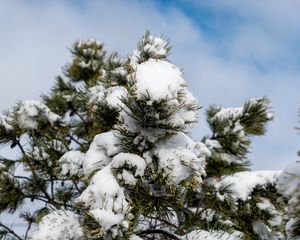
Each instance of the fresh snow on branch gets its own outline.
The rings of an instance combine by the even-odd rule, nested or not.
[[[69,239],[76,240],[83,240],[83,232],[80,226],[78,216],[71,211],[56,210],[43,217],[39,224],[39,229],[32,234],[31,240],[65,240]]]
[[[263,188],[270,184],[272,185],[276,184],[277,179],[281,172],[282,171],[270,171],[264,170],[266,171],[247,171],[235,173],[235,174],[222,177],[220,181],[216,185],[216,189],[222,189],[227,186],[229,186],[229,189],[233,192],[229,195],[237,200],[240,199],[246,201],[248,197],[256,187],[261,187]],[[220,199],[224,199],[224,195],[219,195]]]
[[[31,130],[36,129],[39,127],[39,122],[48,122],[52,124],[61,119],[58,115],[50,111],[50,109],[44,104],[38,101],[34,100],[27,100],[20,102],[17,107],[16,114],[17,122],[20,128],[23,129]]]

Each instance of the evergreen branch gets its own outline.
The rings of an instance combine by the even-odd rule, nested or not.
[[[46,197],[45,196],[33,195],[29,195],[23,194],[24,199],[25,198],[37,200],[44,202],[44,203],[58,206],[70,207],[70,208],[74,206],[65,203],[63,204],[58,202],[54,200],[50,200]]]
[[[27,163],[29,167],[33,177],[36,182],[37,183],[38,183],[37,185],[39,188],[44,194],[49,201],[49,202],[53,202],[53,200],[46,190],[40,185],[38,180],[37,180],[38,178],[32,165],[29,160],[25,162]],[[15,141],[20,150],[23,154],[25,159],[27,159],[27,156],[25,151],[19,140],[19,139],[16,138]]]
[[[74,114],[79,117],[79,118],[84,124],[86,130],[88,131],[88,122],[85,120],[87,119],[83,119],[85,118],[81,115],[76,111],[75,110]]]
[[[12,175],[14,178],[23,179],[30,181],[31,181],[31,179],[27,177],[23,176]]]

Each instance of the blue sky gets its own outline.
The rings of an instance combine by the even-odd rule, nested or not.
[[[266,95],[271,99],[275,119],[269,126],[266,136],[255,138],[250,158],[253,163],[253,169],[281,169],[297,159],[296,152],[300,149],[299,138],[295,129],[298,124],[297,116],[300,105],[300,53],[299,49],[300,31],[300,2],[296,0],[244,0],[181,0],[173,1],[169,0],[149,1],[136,0],[126,1],[119,0],[101,1],[55,1],[20,1],[14,0],[0,2],[0,110],[7,109],[20,99],[37,99],[42,92],[46,93],[52,85],[54,77],[61,73],[61,68],[70,58],[68,48],[74,41],[82,38],[93,37],[103,42],[109,50],[117,50],[124,56],[132,51],[145,30],[149,30],[154,34],[165,36],[169,38],[173,46],[170,60],[182,67],[190,89],[197,98],[204,109],[211,104],[221,104],[226,107],[240,106],[246,99]],[[208,132],[202,109],[199,113],[201,122],[191,131],[195,138],[199,139]]]

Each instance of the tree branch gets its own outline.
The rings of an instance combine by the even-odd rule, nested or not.
[[[38,178],[31,163],[27,159],[26,163],[27,163],[29,167],[33,177],[36,182],[37,183],[38,183]],[[46,190],[39,184],[36,185],[38,186],[40,190],[44,193],[45,197],[50,201],[48,202],[53,202],[53,200]],[[20,150],[24,156],[25,160],[27,157],[25,150],[24,151],[23,147],[20,142],[19,139],[15,138],[15,141]]]
[[[0,222],[0,227],[4,228],[8,233],[14,236],[19,240],[24,240],[22,238],[11,229],[7,226]]]
[[[71,135],[69,134],[68,136],[69,138],[80,146],[83,146],[83,144],[81,143]]]
[[[25,240],[27,239],[30,228],[31,228],[32,222],[30,221],[27,228],[25,235]]]
[[[164,230],[158,229],[154,229],[150,230],[147,230],[143,231],[137,235],[141,235],[144,236],[142,235],[157,234],[161,234],[166,236],[172,239],[176,240],[180,240],[180,238],[176,235],[172,233],[168,232]]]

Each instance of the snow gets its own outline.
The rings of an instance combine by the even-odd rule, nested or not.
[[[233,163],[238,164],[243,164],[245,161],[246,160],[233,154],[225,153],[216,153],[216,154],[220,160],[224,161],[225,162],[229,165]]]
[[[218,125],[222,125],[224,126],[222,130],[219,130],[221,135],[228,134],[233,134],[242,139],[246,139],[246,135],[244,127],[241,123],[241,119],[244,119],[250,116],[249,114],[254,114],[250,111],[254,106],[259,107],[260,111],[261,112],[257,114],[263,114],[267,120],[271,120],[273,117],[269,111],[268,106],[269,100],[266,98],[254,98],[256,99],[251,99],[246,102],[243,107],[231,108],[223,108],[218,106],[214,106],[212,110],[216,112],[214,116],[209,119],[210,124],[214,123]],[[232,146],[233,145],[239,146],[240,141],[232,142]],[[261,122],[263,120],[256,120]]]
[[[7,132],[11,131],[13,130],[13,126],[11,124],[13,119],[10,117],[6,115],[0,115],[0,126],[2,126],[6,131]]]
[[[168,45],[169,45],[168,41],[166,41],[160,38],[150,35],[144,36],[139,47],[135,50],[133,52],[129,58],[130,60],[130,64],[134,66],[135,65],[139,63],[143,60],[147,60],[148,59],[143,59],[144,52],[145,53],[152,58],[162,58],[167,56],[168,52]]]
[[[136,66],[136,91],[138,99],[143,99],[149,95],[151,100],[158,101],[164,99],[170,99],[178,97],[178,92],[182,87],[185,83],[184,79],[182,78],[182,74],[179,68],[172,64],[166,61],[160,60],[151,59]]]
[[[210,232],[203,230],[195,230],[185,235],[180,238],[182,240],[241,240],[243,235],[242,233],[237,231],[232,233],[228,233],[220,230],[215,230]]]
[[[65,176],[68,174],[71,176],[76,175],[81,175],[81,173],[83,165],[84,153],[81,153],[83,152],[73,150],[73,151],[66,152],[59,160],[59,162],[61,169],[61,174]]]
[[[208,148],[208,149],[212,150],[214,149],[218,149],[222,148],[221,144],[217,140],[205,139],[204,144],[205,142],[205,144]]]
[[[298,161],[294,163],[287,166],[286,168],[279,177],[278,182],[278,191],[282,194],[289,199],[288,203],[287,214],[288,218],[289,216],[289,220],[286,224],[286,228],[288,235],[292,236],[295,229],[294,229],[296,223],[299,222],[299,215],[298,213],[299,209],[299,205],[300,189],[299,191],[300,183],[300,161]],[[299,236],[298,238],[294,238],[296,239],[300,239]]]
[[[221,121],[228,120],[226,119],[231,119],[235,120],[241,117],[243,112],[243,108],[241,107],[237,107],[239,108],[222,108],[215,114],[214,118],[219,119]]]
[[[126,88],[120,86],[110,87],[107,88],[100,84],[99,85],[89,88],[89,92],[90,98],[88,102],[89,105],[93,106],[94,110],[97,106],[97,104],[103,104],[107,106],[111,109],[122,109],[124,106],[123,102],[120,100],[128,95]]]
[[[79,151],[70,151],[66,153],[61,157],[59,161],[61,168],[61,174],[64,175],[68,174],[72,175],[81,174],[88,175],[94,171],[100,169],[105,166],[111,162],[111,157],[116,154],[120,151],[119,146],[119,139],[115,136],[118,134],[114,131],[110,131],[96,135],[93,140],[87,152],[83,153]]]
[[[146,52],[150,53],[152,55],[162,55],[162,56],[167,54],[166,46],[168,45],[168,42],[160,38],[156,37],[150,35],[148,38],[149,38],[149,42],[148,43],[144,45],[143,50]]]
[[[273,120],[273,115],[269,110],[269,105],[268,107],[269,100],[267,98],[263,97],[261,98],[254,98],[247,100],[246,104],[244,105],[249,105],[250,108],[255,105],[260,104],[266,113],[267,119],[271,120],[272,118]]]
[[[114,223],[126,227],[128,226],[128,222],[125,218],[130,209],[129,203],[126,200],[124,192],[124,188],[119,185],[115,177],[112,173],[110,165],[107,165],[99,171],[93,176],[89,185],[82,193],[77,199],[76,201],[84,204],[85,206],[90,208],[90,212],[95,216],[99,224],[106,230],[110,230],[115,233],[117,231],[116,228],[112,229],[107,227]],[[112,219],[112,214],[114,215]]]
[[[142,176],[144,175],[144,171],[146,167],[146,163],[144,159],[139,156],[135,154],[125,153],[120,153],[114,157],[111,164],[112,168],[120,168],[125,166],[123,165],[126,165],[131,168],[135,168],[135,176]]]
[[[164,138],[169,132],[173,132],[173,130],[168,130],[169,126],[171,126],[175,129],[184,129],[197,121],[198,102],[191,93],[187,89],[186,83],[182,76],[182,72],[179,68],[167,61],[163,60],[150,59],[134,66],[133,72],[129,77],[129,81],[131,81],[134,92],[132,96],[133,100],[146,105],[144,120],[150,120],[151,124],[150,126],[144,125],[141,119],[136,119],[130,109],[125,106],[120,113],[120,121],[122,124],[122,128],[127,130],[137,137],[133,141],[139,151],[147,150],[149,143],[154,143],[160,139]],[[159,104],[159,109],[157,106]]]
[[[78,216],[71,211],[57,210],[43,217],[39,224],[38,230],[33,233],[31,237],[32,240],[63,240],[67,239],[78,240],[83,240],[83,233],[81,228],[79,224]]]
[[[216,211],[212,209],[208,209],[210,208],[201,210],[201,214],[200,215],[201,219],[206,221],[207,222],[212,222],[214,219],[216,215]]]
[[[99,47],[102,46],[102,43],[99,41],[93,38],[89,38],[87,39],[82,39],[76,42],[75,47],[77,48],[81,48],[87,46],[95,45]]]
[[[246,201],[249,195],[250,195],[256,186],[264,187],[269,184],[276,184],[277,179],[281,172],[282,171],[246,171],[242,172],[239,172],[232,175],[225,176],[221,178],[219,182],[215,185],[217,189],[221,189],[229,185],[229,189],[233,192],[230,195],[236,200],[240,199]],[[224,197],[220,195],[219,197],[221,201]]]
[[[274,239],[273,238],[270,228],[265,225],[261,220],[255,220],[251,222],[253,223],[252,224],[253,230],[259,237],[259,239],[266,240]]]
[[[219,108],[219,111],[214,115],[210,121],[220,123],[226,122],[226,126],[222,130],[222,134],[226,134],[231,133],[236,134],[240,137],[244,137],[244,135],[245,135],[243,126],[240,124],[240,120],[239,120],[243,114],[244,109],[241,107],[237,107],[239,108]]]
[[[106,90],[106,98],[105,98],[107,105],[111,108],[120,108],[124,105],[121,100],[122,98],[127,96],[127,90],[123,87],[118,86],[114,87],[111,87]]]
[[[102,63],[102,59],[105,53],[102,49],[102,43],[94,39],[88,39],[84,40],[81,40],[75,43],[74,48],[77,55],[76,54],[77,59],[76,64],[77,64],[82,68],[86,69],[90,69],[94,71],[98,70]]]
[[[106,104],[109,108],[114,109],[121,109],[124,105],[122,101],[121,100],[122,98],[127,96],[127,92],[126,88],[119,86],[112,87],[106,88],[105,87],[101,85],[97,85],[97,86],[92,87],[89,89],[90,93],[90,99],[88,104],[93,105],[97,104],[98,103]]]
[[[46,121],[52,124],[56,122],[61,119],[58,115],[50,111],[50,109],[44,104],[38,101],[34,100],[27,100],[20,102],[17,107],[16,115],[18,124],[21,129],[33,130],[38,128],[39,124],[39,121]]]
[[[184,180],[194,176],[199,183],[202,182],[201,177],[206,174],[204,169],[206,157],[211,154],[206,146],[202,143],[193,141],[190,137],[183,133],[179,132],[166,141],[158,145],[153,151],[145,153],[144,156],[147,162],[150,163],[155,155],[158,160],[158,167],[169,181],[173,184],[178,184]]]
[[[261,202],[257,203],[258,208],[262,210],[264,210],[273,209],[274,207],[274,206],[270,201],[270,200],[265,198],[261,198]]]
[[[36,160],[40,160],[41,161],[45,160],[49,158],[49,156],[45,150],[45,148],[43,147],[34,146],[33,149],[32,153],[32,157]]]
[[[246,115],[247,117],[247,111],[254,106],[259,104],[262,105],[263,110],[266,112],[268,120],[273,118],[272,113],[268,111],[268,103],[269,101],[265,98],[253,98],[248,100],[247,100],[243,107],[231,108],[220,108],[220,110],[215,114],[214,118],[218,119],[220,121],[225,121],[230,120],[234,121],[238,120],[241,116]]]
[[[118,67],[114,69],[109,72],[114,75],[125,76],[127,75],[127,70],[123,67]]]
[[[89,185],[78,198],[78,202],[83,202],[86,206],[90,206],[93,209],[97,208],[110,210],[113,209],[117,212],[123,212],[125,206],[128,206],[124,193],[124,189],[120,186],[111,171],[111,166],[107,165],[93,176]]]
[[[123,215],[121,214],[115,214],[113,211],[107,210],[94,209],[89,212],[94,216],[94,217],[99,224],[107,231],[113,226],[115,225],[119,225],[122,223],[123,219]]]
[[[111,160],[112,159],[108,157],[103,150],[91,149],[91,148],[85,153],[83,161],[83,170],[85,175],[88,175],[94,171],[100,169],[104,166],[108,164]]]
[[[132,185],[136,185],[137,180],[135,177],[139,176],[143,176],[146,167],[146,163],[144,159],[137,155],[128,153],[120,153],[114,157],[112,161],[111,166],[113,169],[121,169],[125,167],[126,166],[127,168],[134,169],[135,173],[134,174],[130,171],[123,169],[121,173],[118,173],[117,177],[119,180],[123,180],[126,184]]]
[[[300,160],[296,162],[291,164],[286,167],[286,168],[279,177],[278,180],[278,189],[280,193],[289,198],[290,198],[298,194],[300,195],[299,186],[300,188]]]
[[[300,237],[293,237],[293,232],[295,225],[299,220],[299,218],[293,218],[289,219],[285,226],[289,237],[290,237],[290,239],[296,240],[300,240]]]
[[[121,175],[120,172],[117,176],[118,180],[123,180],[125,184],[135,186],[137,182],[139,180],[135,178],[131,171],[127,171],[126,169],[123,169]]]
[[[96,135],[93,140],[88,150],[85,154],[83,162],[83,170],[85,175],[89,174],[95,170],[100,169],[104,166],[111,162],[111,158],[112,156],[117,154],[120,150],[118,134],[116,131],[109,131],[111,132],[107,132]]]
[[[51,140],[50,143],[49,143],[52,148],[56,151],[61,152],[65,152],[67,151],[67,147],[63,143],[62,141],[54,139],[55,140]]]
[[[281,216],[269,199],[265,198],[260,198],[260,202],[257,203],[257,207],[261,210],[265,211],[271,214],[273,217],[268,221],[271,226],[276,226],[280,225],[282,221],[282,217]]]
[[[133,236],[130,236],[129,240],[143,240],[143,239],[136,235],[131,235]]]

